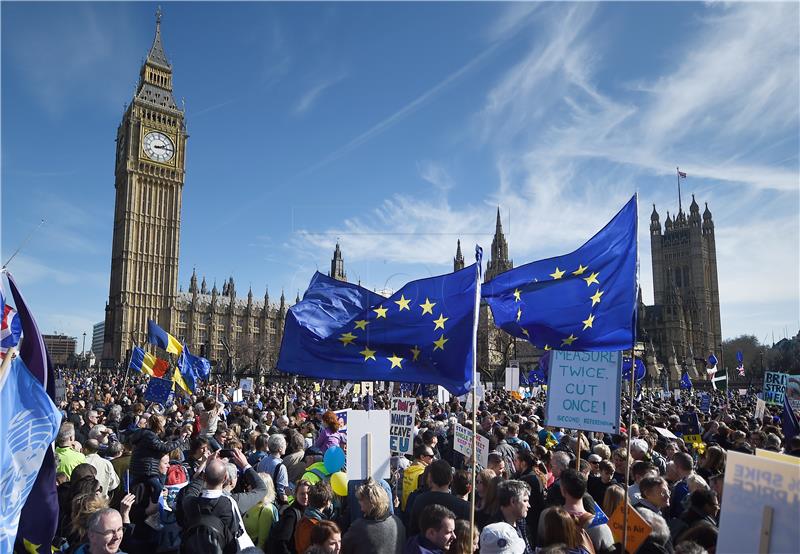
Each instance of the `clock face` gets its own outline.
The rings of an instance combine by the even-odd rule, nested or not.
[[[163,163],[167,162],[173,158],[175,149],[172,140],[164,134],[159,132],[150,132],[145,135],[143,143],[143,149],[146,155],[152,160]]]

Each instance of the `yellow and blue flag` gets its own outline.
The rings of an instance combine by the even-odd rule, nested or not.
[[[635,195],[603,229],[577,250],[569,254],[529,263],[500,274],[482,287],[482,297],[490,304],[495,324],[513,336],[526,339],[537,347],[546,349],[589,351],[617,351],[631,348],[635,339],[635,318],[638,289],[637,268],[637,200]]]
[[[200,356],[196,356],[191,353],[184,343],[181,355],[176,362],[181,376],[192,392],[195,390],[197,379],[207,380],[209,376],[211,367],[209,360]]]
[[[473,340],[478,290],[478,265],[474,264],[468,268],[446,275],[413,281],[388,298],[356,285],[335,280],[318,272],[314,275],[302,301],[294,305],[287,314],[277,367],[285,372],[312,377],[358,381],[388,380],[400,382],[429,383],[441,385],[457,396],[470,390],[473,379]]]
[[[148,320],[148,342],[165,350],[169,353],[180,355],[183,347],[180,341],[163,329],[156,323],[152,320]]]
[[[157,358],[151,354],[148,353],[138,346],[134,346],[132,350],[129,366],[130,368],[150,376],[154,376],[153,369],[154,366],[157,362]]]

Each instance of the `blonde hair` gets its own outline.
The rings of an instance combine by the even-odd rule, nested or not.
[[[686,477],[686,481],[690,494],[696,490],[709,490],[710,488],[706,481],[699,475],[695,473],[693,473]]]
[[[601,459],[606,460],[610,459],[611,455],[611,449],[606,445],[601,443],[594,446],[593,453],[601,457]]]
[[[614,484],[606,488],[602,504],[602,511],[610,518],[616,508],[625,502],[625,492],[621,485]]]
[[[276,497],[276,492],[274,484],[273,479],[268,473],[263,472],[259,472],[258,474],[264,482],[266,491],[264,496],[260,502],[265,505],[273,503]]]
[[[385,490],[375,481],[369,477],[356,491],[356,497],[360,500],[365,500],[369,506],[364,515],[368,519],[382,520],[389,514],[389,499]]]
[[[70,526],[71,531],[82,539],[85,537],[88,529],[88,521],[92,514],[98,511],[110,507],[106,495],[94,493],[85,493],[77,496],[72,500],[72,520]]]

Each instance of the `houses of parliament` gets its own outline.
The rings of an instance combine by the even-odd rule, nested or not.
[[[174,101],[172,67],[163,48],[159,12],[153,42],[139,73],[139,81],[132,101],[126,108],[116,133],[115,202],[109,296],[105,311],[103,361],[106,365],[125,361],[133,343],[143,343],[149,318],[187,344],[191,351],[217,362],[233,356],[238,367],[273,368],[276,361],[288,306],[283,291],[276,303],[266,291],[256,299],[252,289],[240,294],[232,276],[218,288],[216,282],[211,286],[194,271],[185,292],[178,282],[181,211],[187,141],[185,113]],[[639,299],[638,336],[645,349],[650,375],[655,378],[666,373],[676,380],[684,368],[696,377],[694,362],[722,349],[714,226],[708,206],[702,214],[694,197],[687,216],[680,207],[674,218],[667,213],[663,230],[654,205],[650,227],[655,305],[647,306]],[[494,326],[488,306],[482,304],[479,317],[477,366],[488,376],[517,359],[524,370],[536,363],[542,352],[526,341],[516,340]],[[485,275],[486,281],[513,267],[498,208],[493,240]],[[346,281],[342,250],[337,242],[328,275]],[[454,271],[465,267],[459,241],[453,261]]]

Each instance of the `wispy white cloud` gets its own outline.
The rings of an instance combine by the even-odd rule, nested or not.
[[[335,76],[321,80],[313,85],[301,96],[294,109],[294,114],[299,115],[304,114],[310,110],[318,100],[324,92],[346,78],[346,73],[343,72]]]

